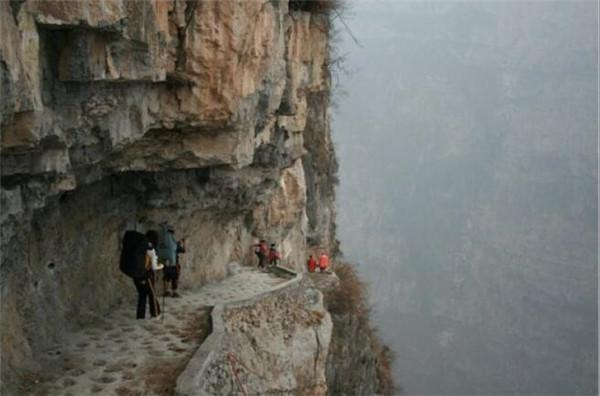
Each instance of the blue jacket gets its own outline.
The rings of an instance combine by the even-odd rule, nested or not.
[[[172,266],[176,266],[177,244],[174,235],[170,232],[163,228],[160,233],[159,238],[159,244],[157,250],[156,248],[159,261],[165,262],[165,265]]]

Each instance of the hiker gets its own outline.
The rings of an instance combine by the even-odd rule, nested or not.
[[[159,237],[159,241],[157,253],[159,262],[164,263],[163,284],[164,296],[167,297],[171,296],[176,297],[181,297],[177,292],[178,285],[177,278],[177,270],[176,266],[177,262],[177,242],[174,235],[174,227],[170,225],[161,226],[161,231]],[[171,284],[171,293],[167,288],[167,284]]]
[[[120,261],[120,268],[123,273],[132,278],[138,294],[136,314],[136,319],[144,319],[146,310],[146,300],[148,303],[151,317],[157,317],[160,313],[160,308],[154,286],[154,272],[161,269],[157,262],[156,253],[152,242],[156,243],[157,233],[150,231],[145,235],[138,232],[129,230],[125,234],[123,238],[122,249]]]
[[[136,314],[136,319],[141,319],[145,318],[146,304],[147,300],[150,308],[150,313],[153,318],[160,314],[160,309],[154,287],[154,272],[160,270],[161,266],[157,262],[154,248],[157,238],[157,233],[150,231],[145,235],[136,231],[127,230],[123,238],[119,267],[122,272],[133,280],[135,286],[138,293],[138,300]]]
[[[313,271],[314,273],[317,265],[317,262],[315,258],[311,255],[310,255],[308,260],[307,263],[308,271],[312,273]]]
[[[258,267],[261,268],[265,268],[268,256],[269,249],[265,240],[261,239],[258,243],[253,245],[255,253],[257,256],[259,261],[258,263]]]
[[[319,266],[320,272],[322,272],[326,271],[329,265],[329,258],[326,254],[325,252],[321,252],[321,254],[319,257]]]
[[[277,266],[281,258],[280,254],[277,250],[274,243],[272,243],[269,250],[269,264],[272,266]]]
[[[176,278],[177,278],[176,282],[178,285],[181,271],[180,253],[181,254],[182,254],[186,253],[185,244],[186,246],[186,238],[182,238],[178,243],[177,241],[176,256]],[[175,293],[174,297],[180,297],[179,293]]]
[[[260,240],[259,243],[257,243],[251,246],[254,248],[254,253],[257,257],[259,265],[260,267],[261,255]]]
[[[155,248],[158,244],[159,234],[153,230],[146,231],[146,237],[148,240],[148,245],[146,255],[146,262],[145,266],[147,273],[147,288],[146,290],[151,316],[155,317],[160,314],[160,306],[159,304],[155,286],[156,282],[156,272],[164,267],[158,264],[158,259]],[[140,304],[142,312],[141,318],[144,318],[145,314],[145,297],[140,295],[142,300],[141,304],[138,297],[138,319],[140,314]]]

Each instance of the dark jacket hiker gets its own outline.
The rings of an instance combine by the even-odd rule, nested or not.
[[[141,319],[145,317],[146,305],[147,300],[151,316],[154,317],[160,314],[160,308],[154,286],[154,270],[158,269],[154,247],[150,240],[154,238],[156,233],[151,231],[145,235],[132,230],[126,232],[123,238],[121,255],[120,260],[120,268],[122,272],[133,279],[138,295],[138,300],[136,318]]]

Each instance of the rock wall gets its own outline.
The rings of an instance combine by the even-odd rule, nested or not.
[[[227,262],[253,263],[251,244],[259,237],[278,243],[285,265],[301,270],[308,250],[317,247],[337,252],[333,183],[337,167],[329,130],[328,108],[330,83],[328,68],[329,16],[289,8],[286,1],[105,0],[90,2],[24,0],[0,3],[0,52],[1,204],[2,382],[6,388],[20,370],[35,367],[35,355],[60,339],[65,330],[81,326],[133,297],[133,288],[117,268],[120,239],[126,229],[147,230],[167,221],[175,226],[177,236],[189,238],[182,283],[189,288],[226,276]]]

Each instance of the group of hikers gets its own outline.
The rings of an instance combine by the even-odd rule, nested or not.
[[[138,295],[136,318],[141,319],[145,318],[146,305],[149,305],[151,317],[157,317],[161,312],[156,286],[158,271],[163,270],[163,302],[165,297],[182,297],[177,291],[181,272],[181,265],[179,255],[186,252],[185,246],[186,242],[185,238],[177,241],[174,234],[174,228],[170,225],[162,225],[159,233],[155,230],[150,230],[143,234],[136,231],[127,231],[124,236],[120,262],[120,267],[122,271],[133,279]]]
[[[278,265],[281,259],[281,255],[277,249],[275,244],[271,243],[270,248],[266,240],[262,239],[257,243],[252,245],[254,252],[258,259],[258,267],[262,269],[267,268],[267,265],[272,266]],[[329,258],[324,251],[319,255],[318,262],[311,254],[307,262],[307,268],[309,272],[315,272],[318,266],[320,272],[326,272],[329,267]]]
[[[180,254],[186,252],[186,239],[176,240],[173,226],[166,224],[162,224],[160,231],[150,230],[143,234],[136,231],[126,231],[123,240],[120,262],[120,270],[133,279],[138,295],[136,318],[141,319],[145,318],[146,305],[149,305],[150,314],[153,318],[161,315],[161,310],[156,289],[158,274],[162,269],[163,293],[163,309],[164,307],[164,297],[182,297],[177,291],[181,271]],[[277,266],[281,260],[281,256],[274,243],[268,244],[266,240],[262,239],[252,246],[258,259],[258,267],[264,270],[269,266]],[[318,266],[320,272],[326,272],[329,266],[329,257],[322,251],[317,261],[311,254],[307,262],[308,272],[315,272]]]
[[[307,262],[307,267],[309,272],[315,272],[318,264],[319,271],[321,272],[325,272],[328,270],[329,266],[329,258],[325,252],[321,252],[319,256],[318,263],[317,261],[311,254]]]
[[[253,245],[254,252],[258,259],[258,267],[262,269],[266,269],[267,265],[274,266],[278,265],[281,258],[281,256],[274,243],[271,243],[270,248],[267,243],[266,240],[262,239],[259,242]]]

